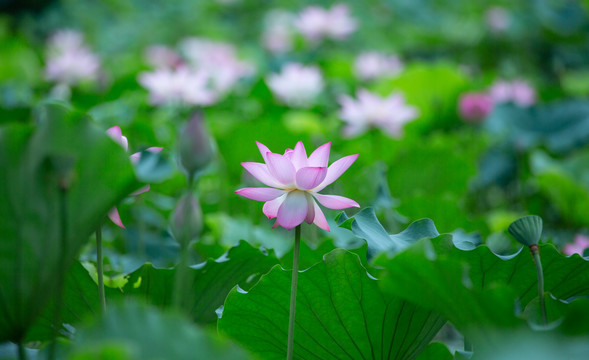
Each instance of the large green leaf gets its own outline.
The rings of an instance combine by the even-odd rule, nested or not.
[[[106,316],[92,326],[82,329],[77,333],[74,341],[69,349],[69,358],[80,360],[84,359],[113,358],[129,360],[150,359],[198,359],[233,360],[249,358],[245,352],[215,336],[193,325],[189,321],[175,313],[166,313],[152,307],[127,302],[123,304],[109,307]]]
[[[269,271],[271,267],[278,263],[278,259],[272,254],[265,255],[259,250],[254,248],[245,241],[241,241],[238,245],[232,248],[220,258],[215,260],[212,259],[203,264],[190,268],[192,281],[190,288],[185,289],[186,293],[192,296],[190,313],[195,321],[199,323],[211,323],[216,321],[217,317],[215,310],[221,306],[230,290],[236,285],[248,289],[254,284],[261,275]],[[175,268],[167,269],[155,268],[150,264],[146,264],[129,275],[126,285],[120,289],[107,289],[107,298],[114,299],[129,296],[137,296],[156,306],[163,307],[171,306],[176,270]]]
[[[131,163],[123,150],[99,129],[93,127],[84,115],[73,112],[62,106],[53,104],[43,106],[36,114],[37,126],[12,125],[0,129],[0,166],[3,176],[0,186],[0,270],[0,340],[19,340],[25,335],[26,331],[58,288],[79,250],[107,212],[128,194],[141,186],[136,181]],[[64,192],[60,191],[60,183],[70,187]],[[66,221],[59,221],[64,214]]]
[[[375,265],[382,267],[381,277],[383,290],[440,313],[450,320],[457,328],[478,341],[486,342],[490,341],[488,330],[494,328],[510,328],[522,323],[515,315],[515,307],[523,308],[537,296],[537,282],[536,271],[531,255],[521,250],[512,256],[497,256],[485,246],[479,246],[469,251],[461,250],[455,247],[449,235],[444,235],[434,239],[424,239],[405,251],[390,258],[383,254],[375,260]],[[589,294],[589,262],[578,256],[564,257],[551,245],[540,245],[544,274],[545,290],[560,299]]]
[[[445,321],[438,315],[395,297],[386,296],[380,291],[376,280],[368,274],[357,255],[342,249],[337,249],[324,256],[324,261],[299,274],[295,332],[295,359],[413,359],[430,341]],[[265,359],[281,359],[286,355],[291,273],[277,266],[260,280],[248,293],[238,288],[233,289],[226,299],[222,316],[218,324],[220,330]]]

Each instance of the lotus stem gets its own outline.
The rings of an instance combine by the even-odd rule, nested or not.
[[[106,301],[105,296],[104,277],[103,262],[102,243],[102,239],[101,224],[97,227],[96,232],[97,262],[98,291],[100,304],[100,310],[103,316],[106,312]]]
[[[299,259],[300,243],[300,239],[301,225],[297,225],[295,229],[295,238],[294,249],[293,262],[292,277],[291,286],[290,307],[289,320],[288,337],[287,356],[287,360],[293,360],[294,340],[295,319],[296,303],[296,299],[298,279]]]
[[[27,360],[27,357],[26,350],[22,341],[22,340],[18,342],[18,359],[21,360]]]
[[[540,256],[539,250],[538,246],[534,244],[530,246],[530,250],[533,257],[537,272],[538,284],[538,289],[540,308],[544,325],[548,324],[547,323],[547,316],[545,303],[544,292],[544,284],[543,271]]]

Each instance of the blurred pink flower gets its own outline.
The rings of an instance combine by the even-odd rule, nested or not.
[[[485,20],[488,27],[491,31],[498,33],[503,32],[508,29],[510,22],[510,16],[506,9],[502,7],[497,6],[493,6],[485,11]]]
[[[352,155],[341,158],[328,167],[329,154],[331,143],[327,143],[319,147],[308,157],[302,142],[298,142],[293,150],[287,149],[283,155],[273,153],[263,144],[256,142],[265,163],[245,162],[241,164],[250,174],[269,187],[259,187],[238,189],[236,193],[250,199],[264,201],[263,212],[269,219],[276,218],[276,222],[273,227],[281,226],[289,230],[299,225],[304,221],[309,224],[313,223],[322,229],[330,231],[326,218],[315,200],[325,207],[333,209],[342,209],[359,206],[355,201],[341,196],[333,195],[323,195],[318,193],[342,175],[352,164],[357,159],[358,155]]]
[[[235,86],[240,79],[251,75],[255,72],[253,65],[247,62],[239,60],[237,56],[235,47],[233,45],[201,38],[188,38],[183,40],[180,44],[181,51],[193,68],[206,73],[210,76],[212,88],[219,93],[225,93]]]
[[[580,234],[576,234],[574,238],[574,242],[572,243],[565,244],[563,249],[563,253],[568,256],[572,255],[576,253],[583,256],[585,249],[589,248],[589,237],[584,236]]]
[[[106,131],[107,135],[120,145],[128,152],[128,141],[126,137],[122,135],[121,130],[119,126],[115,126],[110,128]],[[114,207],[109,211],[108,216],[111,220],[114,223],[121,228],[125,228],[120,218],[120,216],[116,207]],[[150,190],[150,185],[147,185],[129,195],[136,196],[146,192]],[[140,152],[131,155],[130,159],[133,164],[137,164],[140,160],[141,154]],[[164,148],[160,147],[151,147],[146,149],[146,151],[156,153],[160,152]]]
[[[389,77],[398,75],[402,71],[404,66],[399,57],[392,55],[388,55],[377,52],[367,52],[361,54],[355,59],[354,68],[356,77],[362,80],[369,80],[381,77]]]
[[[417,118],[419,113],[417,108],[406,104],[404,97],[400,92],[393,93],[386,97],[381,97],[364,89],[357,91],[357,100],[347,95],[343,95],[338,99],[341,106],[340,116],[346,124],[343,131],[346,137],[350,137],[359,136],[370,128],[375,127],[379,128],[392,137],[398,137],[402,136],[403,130],[403,126],[407,123]]]
[[[179,67],[183,65],[183,61],[181,57],[177,52],[170,48],[164,45],[153,45],[148,47],[145,51],[144,56],[148,64],[154,67],[159,68],[174,68]]]
[[[499,80],[494,83],[489,90],[489,93],[494,103],[512,102],[521,107],[528,107],[532,105],[536,102],[536,90],[523,80],[515,80],[510,82],[502,80]]]
[[[160,105],[173,103],[191,105],[210,105],[217,101],[217,95],[209,86],[210,77],[203,71],[196,71],[185,66],[174,69],[162,68],[149,72],[144,72],[139,75],[139,83],[149,91],[151,103],[155,105]]]
[[[45,70],[45,76],[48,81],[53,81],[71,86],[76,84],[85,80],[96,80],[100,69],[100,62],[98,58],[89,48],[84,45],[82,34],[73,30],[61,30],[56,33],[48,40],[47,59]]]
[[[459,110],[460,114],[466,121],[473,122],[478,122],[485,118],[493,110],[493,102],[491,98],[487,93],[479,92],[471,92],[462,94],[459,99]]]
[[[356,20],[350,16],[348,7],[344,4],[336,4],[328,10],[322,8],[318,6],[309,6],[304,9],[295,21],[295,25],[298,30],[308,41],[317,42],[325,38],[337,40],[343,40],[357,29],[357,25]]]
[[[294,29],[293,22],[294,18],[291,13],[281,10],[271,10],[266,14],[264,30],[262,36],[262,42],[265,48],[274,53],[284,53],[293,49],[293,41]]]
[[[310,66],[306,67],[297,63],[288,63],[282,69],[281,73],[277,74],[272,74],[265,80],[269,87],[277,98],[287,105],[293,107],[309,107],[314,101],[324,88],[324,82],[319,68],[315,66]]]

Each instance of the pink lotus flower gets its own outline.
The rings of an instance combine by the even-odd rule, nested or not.
[[[198,71],[185,67],[180,67],[176,69],[161,68],[151,72],[144,72],[139,75],[139,83],[149,91],[151,104],[160,105],[173,103],[191,105],[210,105],[217,101],[217,94],[209,88],[210,77],[204,71]]]
[[[390,94],[388,97],[381,97],[364,89],[357,91],[357,100],[347,95],[341,96],[339,100],[342,107],[340,113],[342,120],[347,123],[343,131],[345,136],[350,137],[359,136],[370,128],[375,127],[379,128],[392,137],[400,137],[403,133],[403,126],[407,123],[413,120],[418,116],[418,109],[405,103],[404,96],[399,92]]]
[[[508,29],[511,21],[510,16],[506,9],[502,7],[497,6],[493,6],[485,12],[485,20],[487,25],[490,30],[496,33],[503,32]]]
[[[403,65],[400,59],[394,55],[388,55],[377,52],[367,52],[359,55],[356,59],[354,65],[355,76],[362,80],[369,80],[381,77],[389,77],[398,75],[403,69]]]
[[[331,195],[324,195],[317,193],[337,179],[348,169],[357,158],[357,154],[344,157],[338,160],[328,167],[328,162],[331,143],[327,143],[319,147],[308,157],[302,142],[298,142],[293,150],[287,149],[283,155],[273,153],[263,144],[256,142],[265,163],[245,162],[241,164],[250,174],[269,187],[244,188],[236,191],[236,193],[250,199],[264,201],[263,212],[269,219],[277,218],[273,228],[279,225],[289,230],[299,225],[304,221],[309,224],[313,223],[322,229],[330,231],[328,224],[324,215],[315,200],[325,207],[333,209],[342,209],[359,206],[355,201],[341,196]]]
[[[565,255],[570,256],[576,253],[583,256],[585,249],[589,248],[589,237],[584,236],[580,234],[576,234],[574,240],[574,242],[572,243],[565,244],[563,251]]]
[[[349,15],[348,7],[344,4],[338,4],[327,10],[317,6],[308,6],[301,12],[295,22],[295,26],[299,31],[308,41],[317,42],[324,38],[328,38],[336,40],[340,40],[344,39],[356,30],[357,27],[356,20]]]
[[[312,66],[306,67],[297,63],[288,63],[282,69],[281,73],[277,74],[271,74],[266,81],[269,87],[276,97],[280,99],[285,104],[292,107],[309,107],[314,101],[324,88],[324,82],[319,68]]]
[[[293,37],[294,33],[293,22],[293,16],[291,13],[281,10],[270,10],[265,17],[265,22],[264,31],[262,35],[262,42],[265,48],[274,53],[284,53],[293,49]]]
[[[147,48],[144,53],[144,57],[147,63],[157,68],[175,68],[180,67],[183,63],[182,57],[177,52],[170,48],[164,45],[152,45]]]
[[[115,126],[110,128],[106,131],[107,135],[120,145],[128,152],[128,141],[126,137],[122,135],[121,130],[119,126]],[[125,228],[120,218],[118,211],[116,206],[109,211],[108,216],[111,220],[114,223],[121,228]],[[150,185],[147,185],[129,195],[136,196],[146,192],[150,190]],[[130,158],[133,164],[137,164],[139,162],[141,155],[140,151],[131,155]],[[150,147],[145,150],[154,153],[159,153],[163,148],[161,147]]]
[[[96,80],[100,67],[100,62],[97,56],[87,47],[83,44],[83,35],[77,31],[71,30],[60,30],[49,39],[47,53],[47,63],[45,69],[45,76],[47,80],[57,82],[71,86],[86,80]]]
[[[536,102],[536,94],[535,89],[526,82],[522,80],[515,80],[510,82],[501,80],[494,83],[489,90],[490,95],[494,102],[497,103],[512,102],[521,107],[528,107],[532,105]]]
[[[462,94],[459,99],[459,110],[460,114],[466,121],[473,122],[478,122],[485,118],[493,109],[493,102],[490,96],[485,93],[480,93],[472,92]]]

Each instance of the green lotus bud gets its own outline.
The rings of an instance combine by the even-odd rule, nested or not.
[[[189,178],[194,178],[212,162],[214,155],[213,141],[206,129],[201,113],[195,112],[184,128],[179,137],[180,155],[180,162],[183,168],[187,171]]]
[[[203,225],[203,217],[201,208],[199,203],[195,197],[191,193],[187,193],[181,197],[178,203],[173,211],[170,223],[170,229],[176,241],[180,244],[182,248],[186,248],[191,241],[199,237],[202,231]]]
[[[538,216],[534,215],[531,215],[520,218],[509,225],[508,229],[509,233],[519,242],[529,247],[531,247],[538,244],[542,231],[543,223],[542,219]]]

